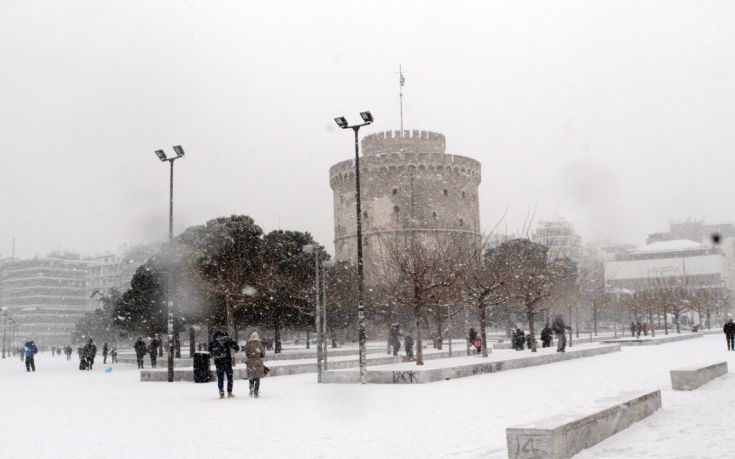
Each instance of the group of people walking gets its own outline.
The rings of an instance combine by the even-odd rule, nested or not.
[[[630,326],[631,336],[637,338],[639,338],[642,332],[646,337],[648,330],[648,325],[645,321],[641,323],[640,321],[632,321]]]
[[[81,370],[92,370],[96,356],[97,352],[97,347],[92,338],[89,338],[88,342],[82,347],[79,347],[77,351],[80,359],[79,368]]]
[[[150,355],[151,368],[157,368],[157,358],[161,344],[160,340],[156,337],[151,338],[147,346],[142,337],[138,337],[134,345],[135,354],[136,354],[137,365],[139,369],[144,369],[144,359],[146,354]]]
[[[233,398],[233,376],[232,361],[234,353],[240,351],[240,346],[225,331],[216,331],[208,345],[208,350],[214,361],[216,369],[217,381],[220,399],[225,398],[224,384],[225,376],[227,380],[227,398]],[[247,378],[249,382],[249,396],[253,398],[259,398],[260,392],[260,379],[266,376],[269,370],[264,364],[265,352],[264,346],[257,332],[253,332],[248,339],[245,346]]]

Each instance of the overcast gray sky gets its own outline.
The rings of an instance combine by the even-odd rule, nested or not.
[[[434,130],[447,135],[448,152],[470,156],[483,163],[480,203],[483,227],[491,227],[508,207],[508,230],[521,226],[528,209],[536,208],[536,220],[562,216],[576,224],[585,240],[607,238],[641,244],[648,233],[665,229],[668,221],[688,217],[727,221],[735,218],[735,162],[733,158],[735,107],[735,1],[540,1],[536,2],[338,1],[298,1],[2,0],[0,10],[0,254],[10,255],[13,233],[17,239],[17,256],[28,257],[61,247],[89,254],[167,237],[168,171],[152,151],[181,143],[189,155],[176,163],[176,230],[233,212],[250,214],[266,231],[279,228],[310,231],[333,251],[332,204],[327,168],[352,154],[351,136],[333,126],[333,116],[357,117],[360,110],[370,109],[377,120],[365,133],[398,128],[398,64],[406,73],[406,128]]]

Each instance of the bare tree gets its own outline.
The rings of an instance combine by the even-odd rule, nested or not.
[[[421,326],[422,319],[432,306],[441,305],[452,299],[454,295],[454,287],[458,284],[460,272],[462,268],[462,255],[466,247],[467,234],[434,230],[414,230],[397,232],[380,238],[378,253],[379,263],[371,265],[375,278],[379,279],[387,293],[394,298],[400,307],[407,308],[412,312],[416,328],[416,365],[423,365]]]

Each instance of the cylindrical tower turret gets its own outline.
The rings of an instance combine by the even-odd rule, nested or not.
[[[446,154],[446,138],[438,132],[414,131],[389,131],[368,135],[362,139],[360,164],[363,220],[363,239],[366,259],[370,258],[372,249],[378,247],[378,238],[382,235],[403,231],[425,231],[459,232],[480,236],[478,189],[481,178],[481,167],[479,162],[468,157]],[[334,207],[335,253],[337,260],[356,262],[355,172],[353,159],[334,164],[330,169],[330,184],[333,191]]]

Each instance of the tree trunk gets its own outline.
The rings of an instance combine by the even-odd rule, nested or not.
[[[594,336],[598,336],[598,320],[597,316],[598,312],[597,307],[597,301],[593,302],[593,322]]]
[[[674,317],[676,325],[676,333],[679,334],[680,332],[680,322],[679,317],[680,319],[680,314],[676,314],[675,312]]]
[[[482,357],[488,357],[487,346],[486,321],[486,307],[482,304],[479,311],[480,313],[480,329],[482,344],[481,349]]]
[[[534,324],[535,313],[531,310],[527,310],[527,316],[529,327],[529,334],[531,337],[531,352],[537,352],[537,348],[536,344]]]
[[[274,329],[274,353],[276,354],[280,354],[282,350],[281,336],[280,331],[280,322],[278,321],[277,320]]]
[[[228,333],[232,339],[236,340],[236,329],[234,319],[234,313],[232,301],[228,296],[225,297],[226,315],[227,327]],[[234,351],[230,348],[230,355],[232,359],[232,367],[236,366],[236,360],[234,355]]]
[[[668,322],[667,313],[667,309],[664,305],[663,311],[663,315],[664,329],[665,335],[668,335]]]
[[[416,365],[424,365],[423,358],[422,344],[421,331],[421,325],[420,308],[416,306],[414,309],[416,328]]]
[[[443,347],[443,333],[442,326],[443,324],[441,318],[441,308],[438,306],[436,306],[436,310],[438,311],[435,315],[436,325],[437,329],[436,348],[441,351]]]
[[[306,349],[309,349],[310,347],[310,331],[308,327],[306,330]]]
[[[191,324],[189,327],[189,348],[190,358],[193,358],[195,351],[196,353],[195,332],[194,328]]]

